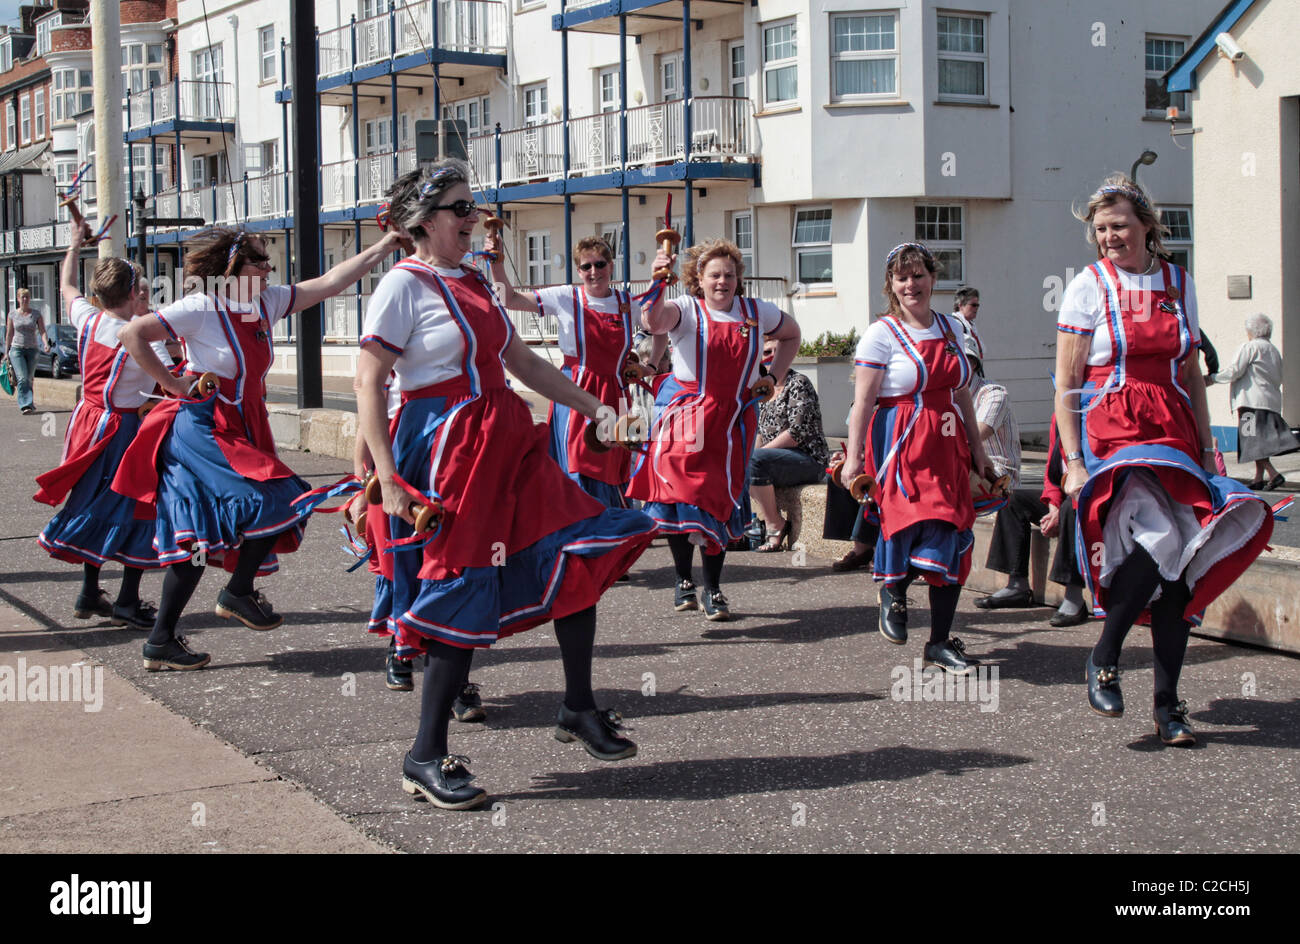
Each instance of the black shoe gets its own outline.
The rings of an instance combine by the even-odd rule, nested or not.
[[[1079,625],[1088,621],[1090,617],[1086,608],[1082,606],[1073,614],[1064,614],[1058,609],[1056,613],[1049,619],[1049,625],[1058,628],[1069,627]]]
[[[152,645],[146,641],[143,646],[143,666],[148,671],[175,670],[184,671],[201,669],[210,662],[210,654],[196,652],[189,648],[184,636],[176,636],[164,645]]]
[[[151,630],[157,618],[157,609],[154,605],[145,603],[138,600],[133,604],[125,606],[113,604],[111,624],[117,626],[127,626],[138,629]]]
[[[901,645],[907,643],[907,600],[904,592],[896,596],[889,585],[882,583],[879,598],[879,614],[880,632],[889,642]]]
[[[560,709],[554,734],[555,738],[563,743],[580,742],[591,756],[601,760],[612,761],[633,757],[637,754],[637,745],[619,733],[621,716],[617,711],[593,709],[581,712],[575,712],[562,705]]]
[[[953,675],[966,675],[975,670],[980,660],[965,655],[966,646],[958,637],[951,637],[939,643],[927,643],[924,648],[923,666],[935,666]]]
[[[707,619],[711,621],[727,621],[731,619],[728,602],[720,589],[714,590],[706,588],[703,593],[703,608]]]
[[[625,573],[617,578],[615,582],[630,582],[630,573]]]
[[[83,593],[78,595],[75,605],[74,613],[77,619],[89,619],[93,617],[112,617],[114,613],[114,606],[104,591],[101,589],[96,591],[96,596],[90,597]]]
[[[470,785],[475,778],[468,772],[469,758],[458,755],[447,755],[426,763],[415,763],[408,752],[404,759],[402,787],[405,793],[423,795],[426,800],[441,809],[454,810],[467,810],[480,806],[487,798],[486,791]]]
[[[283,621],[282,617],[274,612],[271,605],[260,591],[256,591],[246,596],[236,596],[223,588],[219,594],[215,610],[216,614],[226,619],[235,618],[251,629],[262,631],[277,628]]]
[[[458,722],[467,723],[483,722],[486,718],[486,713],[481,701],[478,685],[468,682],[456,697],[452,705],[451,714]]]
[[[1286,484],[1283,474],[1279,474],[1269,481],[1263,490],[1272,491],[1277,490]]]
[[[863,568],[870,568],[874,552],[870,549],[860,553],[850,550],[844,556],[832,563],[832,571],[841,573],[854,571]]]
[[[395,638],[391,638],[387,653],[385,667],[385,682],[388,689],[394,691],[412,691],[414,687],[413,680],[413,667],[412,660],[396,657]]]
[[[697,589],[695,584],[689,579],[683,579],[676,586],[674,607],[677,612],[699,609],[696,595]]]
[[[975,601],[975,607],[983,609],[1023,608],[1036,606],[1031,589],[1026,589],[1019,592],[999,597],[995,594],[984,597]]]
[[[1086,678],[1090,705],[1095,712],[1110,717],[1122,717],[1124,707],[1122,694],[1119,683],[1119,670],[1116,666],[1097,667],[1094,662],[1090,651],[1086,669]]]
[[[1176,746],[1193,746],[1196,742],[1194,733],[1187,719],[1188,706],[1185,701],[1180,701],[1174,706],[1156,706],[1153,714],[1157,733],[1164,744]]]

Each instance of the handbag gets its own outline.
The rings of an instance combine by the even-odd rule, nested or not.
[[[7,395],[13,396],[16,388],[16,378],[14,373],[14,369],[8,357],[6,356],[0,360],[0,389]]]

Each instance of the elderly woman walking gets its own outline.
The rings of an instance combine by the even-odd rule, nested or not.
[[[1252,490],[1277,489],[1286,482],[1271,462],[1271,457],[1300,448],[1300,444],[1281,416],[1282,357],[1271,341],[1272,321],[1261,312],[1246,318],[1245,327],[1248,340],[1239,347],[1230,366],[1218,372],[1207,373],[1206,383],[1230,383],[1231,403],[1239,418],[1238,443],[1238,462],[1255,461],[1255,479],[1248,485]]]

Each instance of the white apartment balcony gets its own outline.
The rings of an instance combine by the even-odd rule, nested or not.
[[[234,93],[231,83],[209,81],[173,79],[172,83],[127,95],[125,139],[133,141],[180,132],[182,136],[234,133]]]
[[[249,223],[281,220],[289,216],[285,202],[286,187],[292,189],[292,173],[272,172],[229,183],[211,184],[180,190],[173,188],[151,196],[151,215],[162,217],[202,217],[208,225],[241,227]]]
[[[356,206],[379,202],[396,178],[417,167],[414,148],[406,148],[342,160],[323,165],[321,169],[321,189],[322,209],[328,212],[343,210]]]

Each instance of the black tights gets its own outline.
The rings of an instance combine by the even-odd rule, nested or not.
[[[193,564],[189,559],[175,564],[168,568],[163,580],[161,598],[155,624],[147,641],[153,645],[166,645],[175,635],[176,624],[189,601],[204,571],[204,567]]]
[[[1192,595],[1182,579],[1171,581],[1161,578],[1156,564],[1147,551],[1139,546],[1115,571],[1109,591],[1108,608],[1102,634],[1092,653],[1093,663],[1098,666],[1118,665],[1121,648],[1128,632],[1148,603],[1158,585],[1161,589],[1160,599],[1150,604],[1152,640],[1153,648],[1155,705],[1171,706],[1177,702],[1176,692],[1190,632],[1190,623],[1184,619],[1184,611]]]
[[[931,617],[930,644],[941,643],[949,638],[962,587],[956,584],[940,586],[929,585],[929,598]]]
[[[253,591],[253,581],[258,569],[269,555],[279,535],[272,535],[255,539],[245,539],[240,546],[236,567],[226,587],[229,593],[241,597],[250,595]]]
[[[139,588],[143,572],[140,568],[125,567],[116,603],[119,606],[131,606],[139,601]],[[87,597],[93,598],[97,596],[99,589],[100,566],[88,563],[84,563],[83,568],[83,577],[82,594]]]
[[[675,571],[678,581],[692,579],[692,567],[694,546],[686,535],[669,535],[667,539],[673,558]],[[725,558],[725,550],[714,555],[701,552],[705,588],[716,591],[719,587],[721,574]]]
[[[468,677],[473,651],[435,642],[429,646],[423,685],[420,724],[409,756],[416,762],[425,763],[447,755],[449,716],[452,704]],[[591,670],[595,631],[595,606],[555,621],[556,636],[560,647],[565,679],[564,705],[575,712],[587,711],[596,707],[591,685]]]

